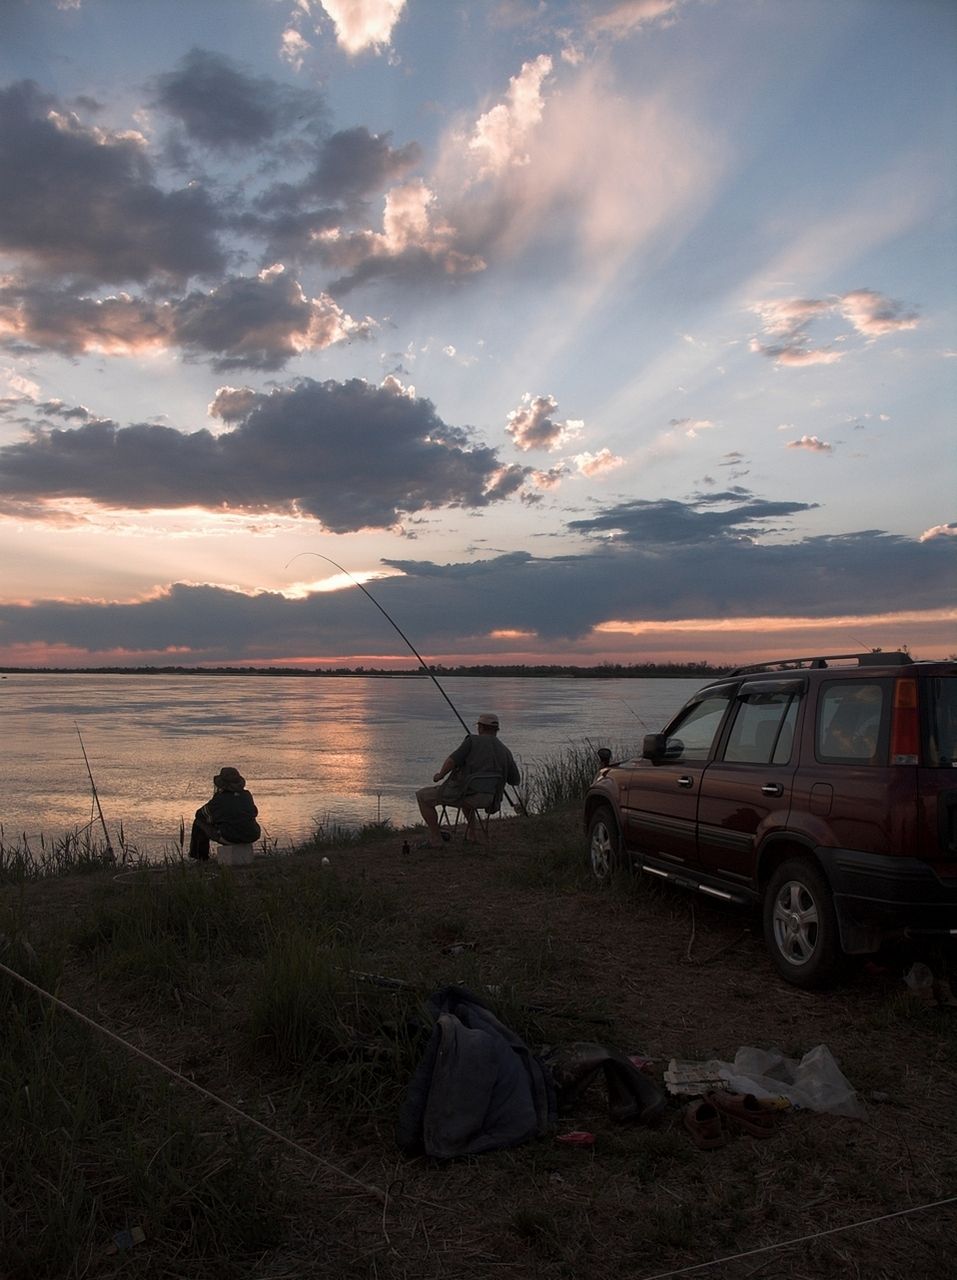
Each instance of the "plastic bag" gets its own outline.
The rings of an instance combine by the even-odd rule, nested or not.
[[[864,1109],[853,1088],[841,1072],[834,1057],[825,1045],[821,1044],[807,1052],[800,1061],[787,1058],[777,1049],[765,1050],[745,1046],[738,1050],[733,1064],[721,1064],[721,1075],[735,1092],[754,1094],[758,1098],[785,1097],[796,1107],[859,1119],[864,1117]]]

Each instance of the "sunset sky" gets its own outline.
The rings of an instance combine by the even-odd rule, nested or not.
[[[0,37],[0,665],[208,664],[411,665],[411,656],[379,612],[323,556],[362,580],[425,656],[439,663],[724,661],[907,645],[921,658],[957,652],[957,251],[957,4],[940,0],[2,0]]]

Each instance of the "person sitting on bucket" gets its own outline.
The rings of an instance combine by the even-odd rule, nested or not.
[[[436,807],[444,802],[461,802],[466,819],[466,840],[475,839],[474,816],[476,806],[469,806],[464,788],[468,777],[475,774],[499,774],[504,784],[517,785],[521,779],[520,772],[510,751],[498,738],[499,720],[495,713],[483,713],[477,718],[477,734],[469,734],[447,758],[433,777],[434,785],[421,788],[415,792],[419,810],[429,830],[429,838],[425,847],[440,847],[442,839],[448,839],[448,835],[440,830]]]
[[[222,768],[213,779],[214,793],[211,799],[196,812],[191,831],[189,850],[189,858],[208,861],[211,841],[223,844],[251,844],[261,836],[261,830],[257,820],[258,810],[252,796],[245,788],[245,780],[236,768],[228,766]]]

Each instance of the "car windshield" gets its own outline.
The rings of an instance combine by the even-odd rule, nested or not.
[[[957,677],[940,677],[929,682],[931,693],[929,700],[928,735],[925,754],[929,767],[957,767]]]

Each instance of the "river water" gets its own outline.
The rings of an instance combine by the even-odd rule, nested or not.
[[[107,825],[116,845],[121,823],[125,842],[152,858],[178,846],[180,822],[210,797],[212,776],[225,764],[240,768],[259,807],[264,832],[282,848],[304,839],[319,827],[353,827],[385,819],[400,827],[419,820],[413,796],[463,736],[462,726],[428,677],[340,677],[10,673],[0,681],[0,821],[7,843],[22,836],[57,838],[94,820],[96,835],[101,832],[81,744],[85,747]],[[501,736],[526,775],[571,747],[608,745],[617,753],[634,750],[645,732],[658,731],[701,681],[694,679],[622,679],[442,677],[442,689],[471,728],[479,712],[495,711],[501,719]]]

